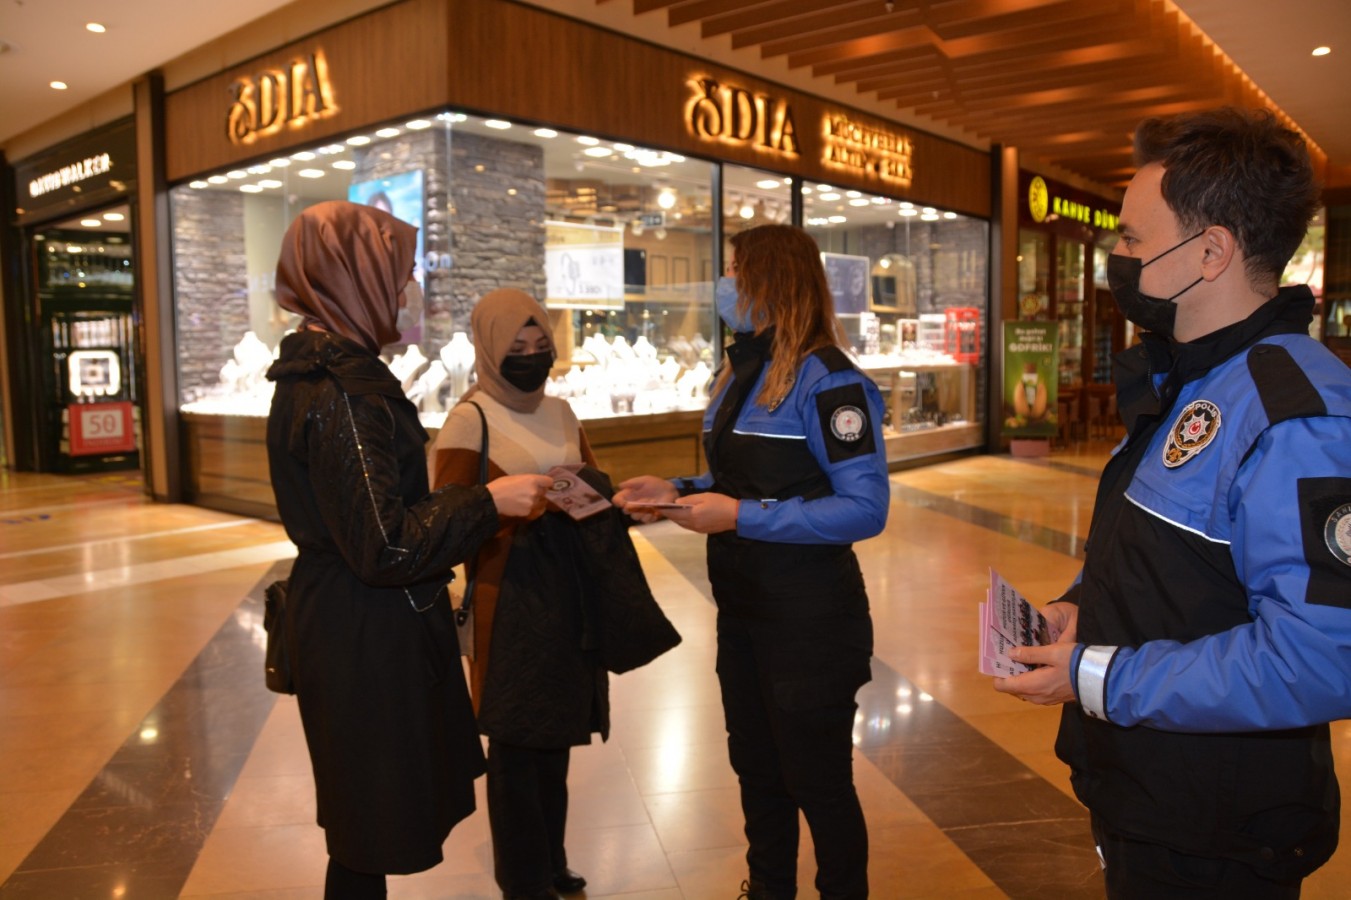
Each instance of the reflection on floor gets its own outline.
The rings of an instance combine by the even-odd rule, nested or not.
[[[76,479],[0,472],[0,897],[318,897],[325,864],[323,835],[314,824],[312,785],[295,703],[262,689],[260,584],[294,552],[277,525],[190,507],[148,503],[134,480],[122,477]],[[996,695],[975,668],[975,609],[992,566],[1040,603],[1059,593],[1076,572],[1106,445],[1091,445],[1041,461],[974,457],[892,475],[893,509],[885,535],[858,546],[872,600],[877,634],[873,682],[861,692],[855,770],[870,827],[872,894],[880,898],[1095,897],[1103,895],[1082,812],[1051,749],[1058,713]],[[636,539],[655,592],[685,638],[681,646],[647,668],[613,679],[613,738],[574,753],[568,854],[590,882],[586,897],[732,899],[745,872],[735,778],[728,767],[713,661],[713,610],[704,573],[702,539],[665,524],[639,528]],[[391,897],[495,898],[485,814],[481,810],[451,834],[442,866],[416,876],[391,879]],[[1344,851],[1306,883],[1305,898],[1342,897],[1351,881],[1351,851]],[[810,841],[804,828],[800,896],[813,897]],[[1351,735],[1340,722],[1333,738],[1345,772]]]

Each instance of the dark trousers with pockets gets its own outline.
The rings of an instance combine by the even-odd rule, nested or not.
[[[1251,868],[1239,861],[1187,855],[1162,845],[1134,840],[1110,831],[1099,818],[1093,817],[1093,834],[1104,862],[1107,895],[1110,900],[1276,900],[1296,900],[1300,896],[1302,879],[1279,882],[1262,878]]]
[[[528,895],[549,889],[555,875],[568,866],[564,846],[568,801],[567,778],[571,749],[531,749],[508,744],[489,738],[487,758],[487,801],[493,850],[495,880],[505,895]]]
[[[859,613],[834,616],[772,620],[719,612],[717,667],[725,713],[730,761],[739,778],[751,880],[775,900],[795,897],[800,810],[813,837],[818,872],[815,885],[824,900],[867,897],[868,846],[866,826],[853,781],[852,741],[857,689],[870,679],[872,627],[865,605]]]

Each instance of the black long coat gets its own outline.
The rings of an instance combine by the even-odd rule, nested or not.
[[[333,334],[305,331],[286,337],[268,377],[277,383],[266,434],[271,477],[282,522],[299,552],[290,580],[287,606],[288,648],[316,784],[318,823],[325,828],[329,854],[350,869],[374,873],[411,873],[441,862],[441,847],[452,827],[474,810],[473,781],[485,767],[460,663],[445,584],[451,567],[461,562],[499,527],[494,503],[484,487],[449,486],[428,497],[424,446],[427,436],[387,366],[361,346]]]

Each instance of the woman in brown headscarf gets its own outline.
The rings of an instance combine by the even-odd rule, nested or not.
[[[589,743],[592,732],[608,733],[608,680],[598,658],[583,651],[568,629],[580,620],[575,610],[555,618],[533,615],[527,640],[492,641],[509,556],[526,519],[506,519],[471,564],[476,582],[473,602],[475,655],[471,665],[471,688],[483,731],[488,735],[488,803],[496,880],[507,898],[552,898],[584,888],[586,881],[568,868],[564,842],[568,798],[566,780],[571,746]],[[533,298],[518,289],[498,289],[481,297],[471,316],[478,382],[449,413],[427,459],[433,485],[473,485],[479,480],[483,430],[476,403],[488,424],[488,476],[546,472],[556,465],[596,464],[580,424],[566,401],[544,395],[544,386],[557,355],[547,314]],[[565,607],[573,595],[565,583],[545,591],[553,598],[549,609]],[[512,555],[512,572],[521,572],[526,561]],[[482,700],[490,696],[491,720]]]
[[[418,872],[439,863],[450,828],[474,810],[473,779],[483,772],[482,755],[457,653],[451,611],[444,589],[450,571],[499,528],[499,516],[526,516],[540,508],[550,479],[534,476],[501,479],[483,487],[450,487],[428,495],[423,449],[427,436],[395,377],[377,355],[381,345],[398,339],[397,316],[413,267],[415,228],[379,210],[345,202],[324,202],[304,210],[284,235],[277,275],[278,304],[302,317],[300,329],[285,338],[267,378],[277,383],[266,433],[271,478],[282,523],[299,552],[290,576],[286,612],[287,648],[316,785],[318,822],[325,830],[330,859],[326,898],[383,897],[386,874]]]

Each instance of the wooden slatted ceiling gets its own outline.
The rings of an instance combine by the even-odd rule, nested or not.
[[[635,15],[663,10],[671,27],[698,22],[703,39],[730,36],[732,48],[758,48],[761,59],[783,58],[791,69],[808,69],[813,77],[852,87],[918,119],[939,122],[988,141],[1015,146],[1027,157],[1050,163],[1107,186],[1122,186],[1131,176],[1130,132],[1142,118],[1229,104],[1272,106],[1247,78],[1167,0],[896,0],[889,11],[881,0],[630,0]]]

